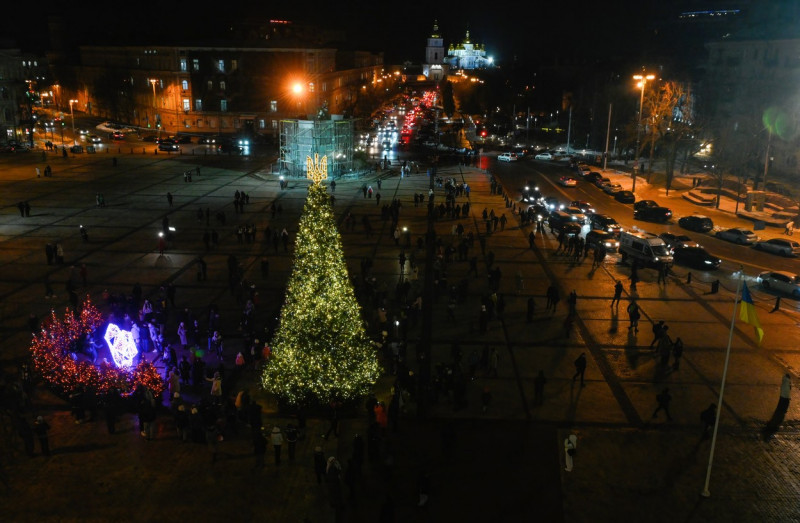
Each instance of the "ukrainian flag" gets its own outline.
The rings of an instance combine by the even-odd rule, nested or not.
[[[744,283],[741,300],[740,311],[740,320],[753,326],[755,329],[760,344],[764,336],[764,331],[757,316],[755,306],[746,283]]]

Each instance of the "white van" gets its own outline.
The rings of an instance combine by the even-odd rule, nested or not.
[[[507,152],[501,154],[497,156],[498,161],[504,161],[509,162],[518,160],[518,157],[516,153],[511,152]]]
[[[665,242],[655,234],[639,231],[621,231],[620,236],[619,252],[622,254],[622,261],[625,262],[630,258],[639,262],[646,266],[656,266],[660,264],[672,264],[673,259]]]

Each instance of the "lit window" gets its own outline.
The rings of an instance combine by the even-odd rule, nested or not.
[[[207,83],[207,87],[209,91],[213,90],[213,83],[210,79]]]
[[[198,71],[200,68],[199,63],[199,59],[193,59],[192,64],[193,62],[193,69],[194,71]]]
[[[180,71],[185,72],[187,71],[187,61],[185,58],[181,58],[183,59],[180,59]]]
[[[223,112],[227,112],[228,108],[227,100],[223,99],[224,100],[220,100],[220,111]]]
[[[278,121],[276,120],[272,120],[272,128],[273,130],[277,130],[278,128]]]
[[[218,60],[218,71],[220,72],[224,72],[225,70],[225,65],[224,60]]]
[[[190,111],[191,107],[190,99],[186,98],[185,98],[182,100],[183,104],[183,110],[186,111]]]
[[[314,92],[315,86],[313,82],[309,82],[308,85],[308,91],[312,93]]]
[[[231,59],[231,70],[234,71],[238,69],[238,60],[233,59],[232,61]]]
[[[202,99],[196,99],[195,102],[195,111],[199,111],[198,112],[203,110],[202,101]]]
[[[262,130],[266,128],[266,123],[264,119],[259,119],[259,129],[263,129]]]
[[[225,81],[221,81],[220,84],[220,90],[224,91],[225,89],[226,91],[226,83]]]
[[[270,101],[270,111],[273,112],[277,112],[278,110],[278,102],[274,100],[272,101]]]
[[[182,88],[182,90],[188,90],[189,86],[188,85],[188,81],[186,80],[182,80],[181,84]]]

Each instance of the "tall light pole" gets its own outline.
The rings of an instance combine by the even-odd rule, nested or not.
[[[76,139],[75,136],[74,115],[73,110],[73,104],[78,102],[78,100],[72,99],[69,100],[69,101],[71,120],[72,125],[73,141],[73,145],[77,145]]]
[[[153,105],[154,109],[153,120],[153,125],[156,125],[157,121],[156,114],[157,113],[156,94],[155,87],[158,80],[154,78],[148,79],[151,84],[153,93]],[[160,137],[160,125],[159,127],[159,139]]]
[[[639,115],[637,129],[637,135],[633,173],[632,192],[635,192],[636,184],[636,176],[639,165],[639,152],[641,132],[643,107],[643,98],[646,82],[654,79],[655,75],[649,74],[651,75],[634,75],[633,79],[639,82],[637,85],[640,89],[640,96]]]

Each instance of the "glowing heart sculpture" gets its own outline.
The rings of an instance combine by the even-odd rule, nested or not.
[[[130,331],[121,330],[116,324],[109,324],[104,337],[116,366],[120,368],[130,368],[133,364],[133,360],[138,353],[136,346]]]

